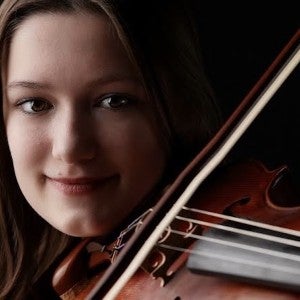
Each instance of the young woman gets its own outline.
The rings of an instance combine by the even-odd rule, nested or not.
[[[197,33],[189,0],[161,1],[50,0],[4,0],[1,5],[0,20],[2,94],[0,170],[0,275],[0,297],[7,299],[21,299],[30,294],[33,286],[48,269],[62,251],[79,238],[96,237],[104,241],[118,232],[146,207],[153,205],[156,194],[207,142],[219,125],[218,110],[205,77],[200,55]]]

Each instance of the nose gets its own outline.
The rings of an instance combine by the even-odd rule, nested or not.
[[[91,160],[95,157],[96,151],[96,138],[94,135],[95,129],[93,126],[91,118],[82,112],[75,112],[70,111],[59,115],[53,120],[52,141],[52,153],[53,157],[68,164],[72,164]]]

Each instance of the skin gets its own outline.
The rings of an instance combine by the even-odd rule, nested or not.
[[[6,93],[4,101],[4,116],[9,146],[18,183],[27,201],[38,214],[53,226],[66,234],[83,237],[90,236],[104,236],[114,229],[151,190],[161,177],[166,163],[165,153],[161,143],[162,139],[151,104],[133,66],[129,60],[115,32],[105,16],[87,14],[49,14],[45,13],[32,16],[24,21],[13,36],[8,58]]]

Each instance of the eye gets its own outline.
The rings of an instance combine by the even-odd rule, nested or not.
[[[116,109],[114,110],[120,109],[127,106],[133,102],[134,100],[131,98],[125,95],[121,95],[116,94],[107,96],[106,97],[101,99],[97,105],[99,107],[105,108],[108,109]]]
[[[36,114],[44,112],[52,108],[52,105],[48,102],[42,99],[37,99],[29,98],[31,99],[24,100],[20,103],[17,105],[20,106],[25,113],[32,114]]]

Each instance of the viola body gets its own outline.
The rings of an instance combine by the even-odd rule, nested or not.
[[[283,167],[269,171],[262,163],[254,161],[239,163],[212,174],[204,183],[199,182],[198,190],[179,207],[182,211],[176,216],[178,209],[172,209],[174,203],[179,204],[184,187],[198,174],[204,175],[213,164],[225,157],[243,132],[240,128],[248,128],[264,106],[270,100],[272,93],[266,93],[270,88],[274,93],[299,63],[299,43],[300,31],[298,30],[260,79],[214,137],[179,175],[155,206],[153,212],[127,243],[117,260],[113,262],[120,245],[119,239],[111,245],[99,245],[96,240],[86,239],[74,248],[60,264],[53,275],[52,285],[57,294],[63,299],[80,299],[97,300],[107,296],[107,290],[115,288],[115,282],[124,275],[124,268],[136,258],[141,242],[146,243],[150,232],[155,232],[157,221],[162,219],[167,220],[162,214],[172,215],[172,221],[168,227],[163,226],[164,234],[159,231],[160,239],[145,252],[147,256],[143,263],[136,264],[134,274],[118,292],[116,299],[156,299],[160,300],[201,299],[249,299],[253,300],[300,299],[300,270],[297,266],[300,255],[292,253],[285,253],[285,249],[291,248],[291,242],[295,242],[292,247],[298,248],[300,225],[300,197],[291,184],[287,168]],[[211,228],[221,228],[229,220],[227,216],[240,220],[248,220],[256,224],[270,224],[275,234],[267,237],[284,247],[279,251],[265,248],[257,250],[257,255],[264,266],[270,267],[264,271],[272,275],[273,263],[265,264],[260,255],[263,251],[269,256],[284,258],[280,269],[284,269],[283,273],[293,269],[289,274],[291,280],[294,284],[292,289],[289,281],[280,276],[277,280],[278,285],[262,276],[239,276],[239,272],[234,276],[229,272],[223,272],[221,276],[216,276],[205,269],[202,275],[200,269],[189,265],[191,255],[201,239],[206,238],[211,239]],[[253,233],[252,229],[247,231],[231,225],[232,233],[238,230],[249,236]],[[237,252],[229,252],[223,254],[234,261]],[[213,253],[218,247],[218,242],[206,251]],[[283,232],[282,228],[286,229],[287,234],[278,242],[281,237],[276,235]],[[250,243],[239,248],[255,249]],[[256,237],[261,236],[260,230],[253,232]],[[252,264],[254,272],[257,264]],[[255,226],[260,229],[264,225]],[[201,253],[201,243],[199,249]]]
[[[238,282],[227,279],[204,275],[194,274],[184,267],[174,277],[165,287],[160,287],[159,282],[149,277],[149,275],[140,270],[128,283],[125,288],[120,294],[117,299],[123,300],[128,299],[136,300],[140,299],[147,300],[161,300],[165,299],[180,300],[198,300],[202,299],[207,300],[216,300],[220,299],[229,300],[237,299],[242,300],[291,300],[300,299],[300,294],[253,285]]]
[[[151,278],[144,270],[140,269],[128,283],[116,299],[119,300],[202,300],[217,300],[221,299],[228,300],[293,300],[300,299],[300,295],[296,293],[243,283],[212,276],[193,274],[187,269],[184,266],[165,287],[161,287],[159,280]],[[90,286],[87,285],[81,292],[71,291],[60,297],[63,299],[73,299],[84,300],[87,296],[93,287],[93,281]]]
[[[248,283],[235,279],[211,275],[197,274],[191,272],[186,265],[189,253],[173,250],[179,247],[190,250],[196,240],[190,234],[202,235],[211,229],[207,226],[180,219],[174,221],[143,264],[121,291],[116,299],[159,299],[253,299],[257,300],[264,299],[300,299],[300,293],[282,288],[270,287],[259,284]],[[199,209],[270,224],[295,230],[300,230],[300,206],[297,206],[298,198],[289,182],[287,168],[283,167],[273,171],[268,171],[261,162],[252,161],[241,163],[225,169],[215,178],[200,188],[188,205],[196,210],[188,210],[182,213],[183,216],[195,221],[200,220],[207,223],[222,224],[222,220],[214,216],[200,215],[196,209]],[[111,262],[107,253],[95,250],[87,259],[83,254],[90,240],[81,245],[62,262],[54,277],[53,286],[62,299],[85,299],[105,271],[106,266]],[[75,274],[82,274],[81,279],[69,279]],[[167,249],[160,246],[165,244],[172,245],[173,249]],[[179,236],[174,233],[174,229],[184,233]]]

